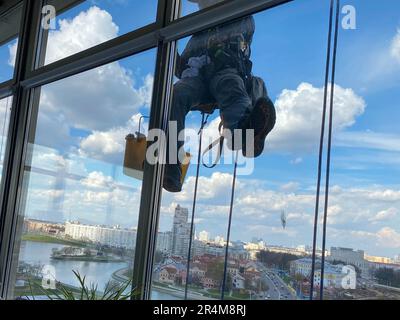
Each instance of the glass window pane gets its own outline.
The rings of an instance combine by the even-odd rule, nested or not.
[[[272,116],[271,101],[275,106],[277,117],[275,128],[267,137],[264,152],[260,152],[265,143],[262,137],[255,150],[260,156],[245,158],[240,151],[227,270],[225,299],[291,300],[307,298],[310,290],[309,278],[318,159],[318,151],[322,113],[329,1],[312,0],[292,2],[255,15],[219,27],[180,41],[177,74],[172,104],[171,119],[178,122],[178,127],[185,125],[187,142],[183,147],[193,156],[181,192],[163,192],[160,225],[154,271],[153,299],[183,299],[185,284],[198,150],[198,133],[201,122],[200,112],[192,110],[215,102],[218,109],[209,118],[203,136],[202,152],[219,136],[218,129],[221,119],[227,129],[245,128],[266,131],[270,129]],[[228,223],[235,154],[226,147],[230,141],[226,141],[221,163],[211,170],[201,166],[198,189],[188,288],[190,300],[205,297],[221,299],[227,241]],[[175,170],[167,167],[163,186],[171,191],[179,191]],[[258,81],[253,83],[254,88],[260,88],[260,92],[252,99],[247,81],[250,70]],[[263,81],[268,89],[268,93],[262,91]],[[296,263],[305,265],[303,269],[296,269]],[[218,148],[213,148],[214,159]],[[249,112],[252,120],[247,123]]]
[[[2,177],[4,159],[6,147],[8,130],[10,114],[11,113],[12,101],[12,97],[6,97],[8,98],[0,99],[0,135],[1,133],[0,142],[0,182]]]
[[[22,4],[14,7],[6,7],[5,3],[4,5],[0,5],[0,83],[8,80],[12,78],[14,73],[15,61],[17,51],[19,31],[20,29],[22,9]]]
[[[157,0],[140,1],[134,0],[116,2],[107,0],[93,1],[67,1],[49,0],[44,10],[42,28],[42,49],[41,56],[39,60],[39,66],[46,65],[95,46],[139,28],[155,22],[157,10]],[[53,13],[52,8],[47,6],[52,6],[55,10],[56,15],[55,19],[50,19]]]
[[[399,299],[400,277],[400,202],[399,191],[400,129],[398,124],[400,96],[400,3],[394,0],[376,1],[365,1],[357,0],[351,2],[352,7],[346,8],[356,13],[355,20],[349,21],[349,26],[354,28],[340,30],[334,112],[334,131],[332,155],[332,166],[328,218],[327,248],[330,252],[328,258],[329,264],[325,271],[328,279],[324,281],[325,291],[325,299]],[[331,264],[338,264],[355,270],[337,285],[333,280],[338,276]],[[371,16],[380,16],[386,19],[371,19]],[[349,98],[351,103],[343,104]]]
[[[185,16],[192,13],[205,9],[225,1],[227,0],[182,0],[182,5],[181,16]],[[233,1],[237,1],[235,0],[230,0]]]
[[[155,49],[36,89],[32,96],[33,109],[37,111],[37,121],[32,121],[25,168],[21,203],[19,213],[18,236],[13,255],[18,258],[14,263],[15,287],[10,297],[30,296],[29,284],[33,284],[35,296],[45,296],[43,289],[50,288],[58,281],[57,288],[68,285],[73,292],[79,291],[79,285],[73,271],[86,278],[88,286],[97,284],[99,296],[104,292],[107,284],[123,284],[130,279],[132,273],[141,190],[140,170],[131,172],[130,162],[124,162],[125,150],[132,151],[132,145],[126,148],[127,136],[146,129],[149,120],[143,119],[139,130],[140,117],[149,115],[152,95]]]

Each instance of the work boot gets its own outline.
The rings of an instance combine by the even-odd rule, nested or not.
[[[276,123],[276,111],[273,102],[268,98],[263,97],[257,100],[253,110],[245,123],[243,127],[242,137],[243,141],[243,147],[242,152],[244,157],[259,157],[263,152],[267,135],[272,131]],[[251,149],[247,150],[246,141],[246,129],[254,129],[254,154]]]
[[[167,164],[166,163],[165,168],[163,183],[163,188],[169,192],[174,193],[178,193],[182,191],[182,185],[181,178],[182,174],[181,167],[179,164]]]

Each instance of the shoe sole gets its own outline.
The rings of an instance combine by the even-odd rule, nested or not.
[[[255,158],[260,156],[263,152],[265,147],[265,140],[268,134],[271,132],[275,125],[276,119],[276,112],[271,99],[261,98],[257,103],[251,115],[251,122],[256,133],[254,139],[254,155],[248,155],[246,148],[243,149],[243,156],[250,158],[251,157]],[[257,128],[256,122],[264,124],[261,128]]]
[[[180,184],[176,184],[173,180],[168,178],[164,178],[163,187],[165,190],[171,193],[178,193],[182,191],[182,185]]]

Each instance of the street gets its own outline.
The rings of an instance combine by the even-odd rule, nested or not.
[[[296,300],[297,298],[292,292],[286,284],[276,272],[263,266],[260,265],[262,274],[263,281],[267,284],[269,289],[264,294],[264,299],[269,300]]]

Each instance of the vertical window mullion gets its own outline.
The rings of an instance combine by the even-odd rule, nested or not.
[[[33,66],[33,59],[36,49],[35,41],[37,38],[35,33],[38,31],[36,27],[39,23],[40,15],[39,6],[41,1],[25,0],[23,3],[23,10],[20,35],[14,74],[13,101],[10,118],[10,122],[7,140],[8,141],[4,159],[4,174],[1,188],[0,209],[1,207],[0,226],[0,298],[6,298],[8,294],[8,290],[10,282],[11,268],[15,234],[17,217],[17,213],[16,209],[18,188],[20,184],[23,164],[22,160],[25,147],[25,131],[29,116],[29,90],[24,89],[20,84],[26,77]]]
[[[155,251],[161,196],[161,190],[162,166],[158,164],[156,165],[150,165],[146,162],[142,191],[138,227],[133,275],[133,283],[136,288],[133,298],[136,300],[146,300],[150,299],[153,263],[153,259]],[[169,112],[169,98],[172,92],[172,81],[176,48],[176,42],[165,42],[161,38],[159,41],[154,84],[149,130],[157,128],[164,130],[167,128],[167,123]],[[180,0],[169,0],[167,1],[159,0],[159,5],[157,17],[157,24],[160,28],[177,18],[178,9],[180,6]]]

